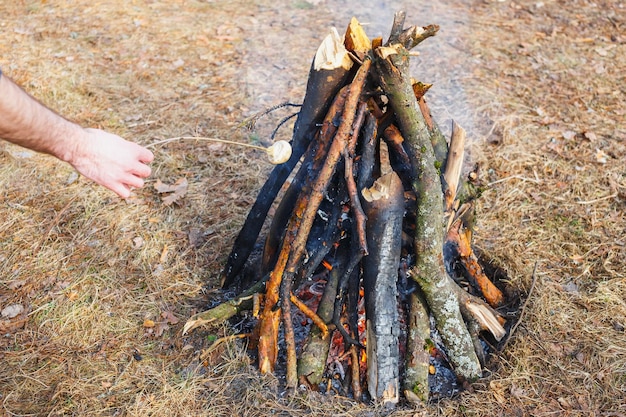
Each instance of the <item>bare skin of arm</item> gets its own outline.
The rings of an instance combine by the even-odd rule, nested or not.
[[[51,155],[73,166],[80,174],[113,191],[123,198],[130,197],[131,188],[141,188],[144,184],[143,178],[150,176],[151,170],[148,165],[154,158],[152,152],[139,145],[102,130],[85,128],[67,120],[42,104],[28,94],[3,74],[0,77],[0,138],[20,146]]]

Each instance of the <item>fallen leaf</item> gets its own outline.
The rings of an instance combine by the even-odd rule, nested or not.
[[[133,238],[133,247],[136,249],[140,249],[144,244],[144,239],[140,236],[136,236],[138,237]]]
[[[68,177],[66,181],[66,185],[70,185],[74,183],[79,177],[78,173],[76,171],[72,171]]]
[[[196,248],[200,247],[204,241],[204,236],[202,230],[198,228],[191,228],[188,233],[188,239],[190,246],[192,246]]]
[[[213,153],[214,152],[220,151],[224,150],[225,146],[221,143],[214,143],[207,146],[208,150]]]
[[[186,195],[188,187],[188,182],[186,178],[181,178],[172,185],[163,183],[161,180],[157,179],[154,187],[160,194],[164,194],[171,193],[166,196],[162,197],[163,204],[167,206],[172,204],[180,199]]]
[[[4,308],[0,313],[1,316],[5,318],[11,319],[17,316],[23,312],[24,312],[24,307],[20,304],[13,304]]]
[[[599,48],[595,48],[595,52],[599,55],[603,57],[607,56],[608,54],[608,48],[604,48],[598,47]]]
[[[8,284],[8,288],[12,290],[14,290],[23,286],[26,282],[26,280],[15,280]]]
[[[158,322],[160,323],[157,323],[154,329],[154,337],[161,337],[163,334],[165,330],[169,329],[169,327],[167,323],[163,322]]]
[[[29,316],[24,314],[16,319],[10,320],[0,320],[0,334],[7,334],[19,329],[23,327],[28,322]]]
[[[585,360],[586,358],[584,353],[583,352],[580,352],[576,353],[575,357],[580,363],[584,365],[585,364]]]
[[[510,392],[512,396],[518,399],[521,399],[526,396],[526,394],[525,390],[519,387],[518,388],[515,384],[512,384],[511,388],[510,386]]]
[[[577,295],[579,294],[579,288],[577,284],[571,281],[566,284],[564,284],[560,287],[566,292],[571,293]]]
[[[175,325],[175,324],[179,323],[179,319],[170,311],[165,311],[161,313],[161,317],[164,319],[167,324]]]
[[[145,319],[143,323],[143,327],[147,328],[151,328],[155,327],[156,323],[152,320],[148,319]]]
[[[595,133],[588,131],[587,131],[583,133],[584,137],[591,142],[595,142],[597,139],[597,137]]]
[[[569,130],[562,133],[563,138],[564,138],[567,140],[571,140],[575,138],[576,134],[576,132]]]

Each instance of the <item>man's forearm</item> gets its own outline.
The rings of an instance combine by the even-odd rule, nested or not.
[[[40,152],[50,154],[64,161],[68,161],[75,145],[74,140],[80,133],[81,127],[65,119],[39,102],[24,91],[3,74],[0,77],[0,138],[21,146]]]

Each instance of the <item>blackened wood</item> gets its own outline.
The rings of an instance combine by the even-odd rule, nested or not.
[[[361,148],[361,156],[359,162],[359,168],[357,178],[357,186],[359,194],[363,188],[370,187],[373,183],[375,178],[380,177],[380,164],[377,129],[377,119],[368,111],[362,133]]]
[[[373,200],[364,202],[367,218],[367,237],[370,254],[363,258],[363,283],[366,306],[367,329],[368,391],[374,399],[387,403],[398,403],[400,385],[399,376],[399,318],[397,301],[398,293],[397,289],[398,269],[401,251],[402,222],[404,213],[404,192],[401,180],[396,173],[392,172],[377,180],[374,185],[378,190]]]
[[[313,386],[316,386],[321,383],[331,342],[329,337],[324,337],[319,329],[316,327],[311,329],[298,360],[298,373],[299,379],[306,378],[307,382]],[[346,245],[341,245],[332,263],[332,269],[328,274],[328,278],[317,311],[317,315],[327,323],[331,323],[333,318],[334,310],[334,303],[337,293],[340,277],[344,274],[347,267],[348,259],[348,253]]]
[[[287,289],[291,290],[292,281],[304,255],[306,242],[318,209],[339,162],[344,149],[348,144],[358,103],[371,67],[371,59],[366,59],[360,67],[350,85],[342,119],[332,142],[324,163],[310,189],[301,193],[295,206],[293,215],[288,225],[275,268],[271,272],[266,288],[266,296],[264,308],[260,320],[260,326],[265,332],[260,333],[259,340],[259,367],[264,372],[274,370],[278,341],[278,325],[270,325],[266,322],[279,318],[275,313],[279,298],[279,293],[283,294],[281,305],[283,309],[290,307]],[[288,389],[294,388],[297,384],[297,363],[295,355],[295,348],[290,341],[287,346],[286,381]],[[291,338],[291,335],[286,333],[284,338]],[[287,281],[286,286],[281,285],[283,281]]]
[[[348,88],[344,87],[338,92],[333,101],[314,140],[310,145],[305,158],[292,182],[282,198],[273,219],[265,242],[262,267],[264,273],[273,269],[286,226],[291,216],[300,193],[305,185],[312,182],[323,165],[330,143],[336,132],[348,92]]]
[[[412,183],[414,176],[412,169],[412,162],[404,147],[404,139],[396,126],[392,124],[384,130],[383,137],[388,147],[389,158],[391,167],[399,176],[403,184],[405,190],[412,190]]]
[[[352,64],[342,43],[341,39],[335,39],[331,42],[327,42],[327,37],[318,49],[310,70],[306,91],[302,106],[295,124],[292,139],[292,155],[286,163],[276,166],[272,171],[268,179],[261,189],[234,243],[221,277],[222,286],[227,287],[233,284],[236,277],[240,272],[253,249],[268,212],[271,206],[284,183],[305,152],[316,133],[318,126],[322,121],[336,95],[349,79]],[[333,57],[337,61],[324,66],[319,63],[321,55],[333,55],[332,50],[341,52],[342,56]]]

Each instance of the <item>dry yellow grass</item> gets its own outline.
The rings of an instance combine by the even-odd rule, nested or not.
[[[459,119],[473,138],[471,157],[487,187],[479,212],[477,244],[507,270],[514,285],[527,292],[533,267],[537,262],[536,287],[514,339],[472,391],[421,410],[399,409],[394,415],[620,416],[626,414],[626,264],[624,260],[626,227],[626,123],[622,101],[626,70],[623,5],[609,1],[470,1],[432,2],[417,13],[414,2],[404,2],[410,24],[441,23],[443,31],[426,45],[414,74],[434,83],[432,103],[436,117]],[[13,326],[20,319],[4,320],[0,345],[0,413],[7,415],[153,416],[382,415],[386,412],[339,398],[323,398],[311,393],[282,399],[276,379],[259,376],[238,343],[226,344],[201,362],[201,352],[212,344],[209,335],[223,335],[228,329],[181,336],[182,323],[199,308],[212,289],[235,236],[270,167],[260,152],[186,141],[157,147],[153,178],[127,202],[79,177],[55,160],[0,143],[0,309],[15,303],[27,308],[22,326]],[[236,126],[250,114],[286,100],[301,100],[311,55],[331,24],[343,28],[353,14],[366,23],[368,34],[385,36],[393,11],[364,7],[361,2],[177,1],[34,1],[0,2],[0,67],[35,96],[78,123],[104,128],[143,144],[181,135],[213,136],[242,141],[251,140]],[[185,176],[190,190],[180,203],[166,208],[152,185],[156,179],[171,183]],[[259,140],[267,140],[270,119],[259,126]],[[202,241],[191,246],[189,234],[199,231]]]

